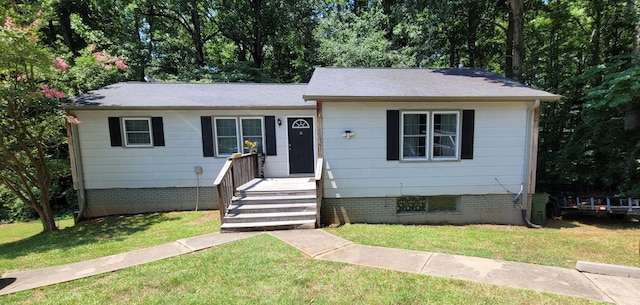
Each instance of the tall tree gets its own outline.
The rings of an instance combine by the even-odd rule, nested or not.
[[[390,41],[386,39],[387,17],[381,9],[374,8],[363,12],[360,16],[350,11],[329,11],[321,21],[316,32],[316,38],[319,43],[318,53],[319,63],[330,66],[355,67],[380,67],[403,66],[415,66],[415,59],[411,56],[407,56],[401,52],[393,49]]]
[[[44,231],[52,231],[57,229],[49,200],[49,193],[52,179],[51,162],[51,152],[63,143],[65,137],[60,133],[63,128],[63,117],[57,100],[64,97],[64,93],[51,88],[46,83],[53,71],[51,55],[38,44],[35,32],[36,21],[29,26],[14,25],[12,19],[7,18],[0,32],[0,132],[0,181],[21,200],[37,212],[42,223]],[[55,61],[56,67],[61,70],[66,69],[66,64],[61,61]]]
[[[522,80],[522,70],[524,59],[524,22],[525,24],[524,15],[525,11],[524,0],[509,0],[511,11],[510,15],[511,21],[510,25],[512,42],[513,50],[512,48],[511,70],[513,74],[513,78],[517,80]]]
[[[140,11],[146,18],[145,22],[149,24],[149,33],[147,33],[152,44],[157,43],[170,42],[177,38],[180,39],[181,37],[171,37],[165,33],[174,33],[180,36],[183,32],[187,34],[188,43],[181,43],[181,48],[189,47],[185,55],[188,54],[191,64],[199,68],[205,67],[207,64],[205,45],[209,42],[215,39],[219,32],[215,17],[214,2],[211,0],[165,0],[161,1],[139,0],[137,6]],[[167,63],[166,67],[169,67],[175,63]]]

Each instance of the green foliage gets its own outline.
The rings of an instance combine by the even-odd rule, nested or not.
[[[17,24],[9,17],[0,31],[0,132],[3,136],[0,140],[0,182],[5,186],[4,191],[10,190],[13,196],[5,197],[0,209],[4,215],[3,220],[19,220],[30,216],[30,213],[15,204],[19,201],[38,213],[46,231],[55,229],[53,204],[60,212],[69,212],[75,202],[69,176],[68,154],[66,150],[66,132],[65,119],[70,123],[79,123],[75,119],[65,115],[59,100],[65,97],[65,92],[74,94],[93,89],[121,80],[123,71],[127,69],[127,65],[119,58],[110,55],[105,52],[94,52],[91,47],[84,50],[75,60],[76,64],[71,67],[61,58],[52,56],[49,50],[41,44],[37,34],[38,21],[25,25]]]
[[[640,97],[640,54],[633,56],[620,56],[614,57],[612,62],[599,65],[586,72],[582,77],[584,79],[590,79],[600,81],[600,83],[592,87],[587,88],[585,98],[587,102],[584,107],[597,109],[608,108],[617,108],[633,102],[636,99]]]
[[[18,221],[24,221],[31,220],[37,218],[37,215],[34,209],[26,205],[21,201],[11,192],[3,185],[0,185],[0,224],[5,223],[10,223]]]
[[[327,66],[350,67],[401,67],[416,66],[413,56],[405,54],[400,50],[393,49],[390,41],[386,38],[388,19],[381,9],[372,9],[364,12],[359,16],[350,11],[336,12],[329,12],[321,21],[316,31],[315,36],[319,43],[318,52],[318,60]]]
[[[67,91],[73,94],[77,94],[100,88],[104,86],[126,80],[126,71],[128,67],[123,69],[116,66],[115,62],[122,59],[110,55],[105,51],[96,51],[92,45],[80,51],[80,56],[74,58],[74,64],[63,73],[58,73],[57,77],[51,82],[62,88],[67,88]]]
[[[633,2],[620,0],[590,2],[552,1],[536,10],[526,29],[530,54],[524,74],[536,86],[560,94],[564,97],[555,103],[543,103],[541,109],[538,184],[565,186],[565,191],[577,190],[582,195],[591,195],[597,193],[604,195],[640,195],[637,191],[640,179],[635,148],[640,139],[638,132],[626,131],[625,120],[630,112],[627,107],[640,93],[638,77],[637,59],[630,55],[633,44],[632,37],[636,31],[637,13]]]

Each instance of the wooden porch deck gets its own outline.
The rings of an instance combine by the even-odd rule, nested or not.
[[[314,177],[296,177],[292,178],[256,178],[238,187],[236,192],[279,192],[284,190],[287,191],[311,191],[315,192],[316,189],[316,185]]]

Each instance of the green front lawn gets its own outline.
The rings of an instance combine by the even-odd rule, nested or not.
[[[632,266],[640,266],[640,223],[636,221],[612,220],[605,218],[584,216],[562,221],[552,221],[546,229],[531,229],[521,226],[477,225],[454,226],[450,225],[416,226],[390,225],[374,225],[356,224],[324,229],[328,232],[360,244],[464,255],[570,268],[574,268],[577,260]]]
[[[199,212],[173,212],[99,218],[74,226],[72,218],[58,221],[59,232],[41,233],[43,227],[39,221],[23,223],[0,224],[0,274],[10,270],[32,269],[76,262],[139,249],[175,241],[180,239],[219,231],[219,213],[215,211],[203,211]]]
[[[298,251],[270,235],[264,234],[255,237],[223,245],[204,251],[151,263],[85,279],[0,297],[0,303],[7,304],[215,304],[600,304],[588,300],[532,291],[433,277],[317,260],[306,258]]]

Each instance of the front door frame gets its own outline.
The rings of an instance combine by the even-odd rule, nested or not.
[[[315,116],[305,115],[289,115],[285,117],[286,126],[287,158],[287,171],[291,177],[292,175],[296,176],[298,175],[309,176],[313,176],[315,171],[315,163],[317,159],[317,121]],[[290,146],[289,139],[289,131],[290,133],[289,119],[294,119],[292,118],[299,119],[311,119],[312,125],[312,131],[311,133],[313,138],[312,140],[313,146],[312,144],[313,154],[313,168],[311,173],[291,173],[291,166],[289,144]]]

